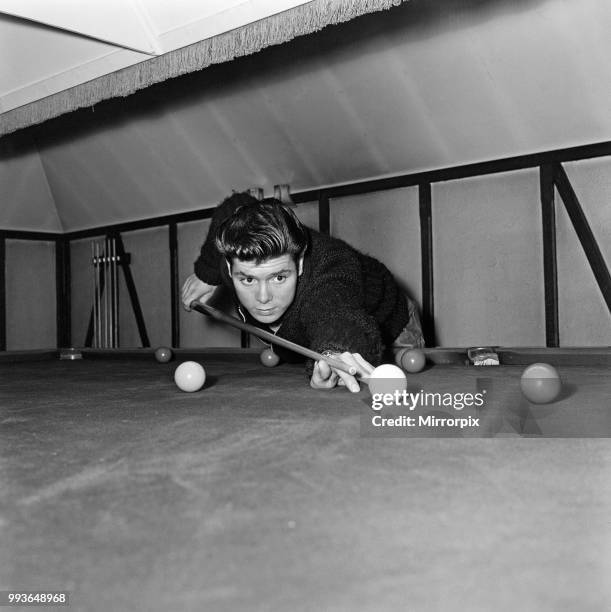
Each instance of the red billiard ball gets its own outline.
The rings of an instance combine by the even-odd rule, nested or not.
[[[164,347],[160,347],[155,350],[155,357],[158,362],[162,363],[166,363],[170,361],[173,357],[173,353],[171,349]]]
[[[521,377],[520,384],[523,395],[532,403],[540,404],[544,404],[552,402],[557,398],[560,393],[562,385],[560,377],[556,369],[551,365],[544,363],[535,363],[528,366],[524,371]]]
[[[270,348],[269,348],[262,351],[260,355],[260,359],[262,364],[267,367],[274,367],[278,364],[280,360],[277,354]]]
[[[410,373],[416,373],[422,371],[426,364],[426,358],[424,352],[419,349],[411,349],[404,352],[401,356],[401,367],[406,371]]]

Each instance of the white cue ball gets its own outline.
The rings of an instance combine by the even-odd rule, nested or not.
[[[369,376],[369,390],[371,394],[379,394],[394,393],[395,391],[404,392],[407,388],[407,379],[405,374],[401,368],[393,364],[382,364],[376,368]]]
[[[192,361],[185,361],[176,368],[174,375],[175,382],[179,389],[186,392],[194,392],[200,390],[204,385],[206,378],[206,373],[204,368],[199,363]]]

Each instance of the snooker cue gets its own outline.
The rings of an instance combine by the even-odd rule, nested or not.
[[[95,244],[92,240],[91,245],[93,272],[92,276],[93,280],[93,307],[92,311],[93,327],[93,333],[92,346],[96,349],[97,341],[97,278],[96,265],[95,248]]]
[[[190,308],[206,315],[252,334],[270,342],[293,351],[316,361],[324,360],[335,369],[340,370],[354,376],[357,372],[356,368],[336,359],[321,354],[317,352],[297,344],[254,326],[240,320],[206,304],[196,301],[191,301]],[[367,382],[364,378],[359,379]]]
[[[112,248],[111,250],[112,258],[111,256],[112,264],[112,288],[113,298],[112,302],[113,308],[113,347],[118,348],[119,344],[118,339],[118,293],[117,270],[116,247],[116,240],[113,236],[111,244]]]
[[[101,286],[100,257],[99,244],[96,240],[95,245],[95,259],[96,263],[95,267],[96,275],[96,307],[97,305],[96,313],[96,348],[101,348],[101,314],[100,310],[101,306],[100,294]]]
[[[104,244],[103,258],[104,264],[104,286],[105,290],[104,297],[105,326],[104,333],[104,343],[105,349],[109,347],[108,337],[109,338],[110,319],[109,298],[110,294],[109,289],[109,276],[108,271],[109,271],[108,248],[108,239],[106,236]]]

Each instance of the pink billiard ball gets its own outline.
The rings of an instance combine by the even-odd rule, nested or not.
[[[424,352],[419,349],[411,349],[404,352],[401,357],[401,367],[406,371],[410,373],[417,373],[423,370],[426,364],[426,358]]]
[[[176,368],[174,375],[175,382],[179,389],[186,392],[194,392],[200,390],[204,385],[206,378],[206,373],[204,368],[199,363],[192,361],[185,361]]]
[[[164,347],[160,347],[155,350],[155,357],[157,361],[161,363],[165,363],[169,362],[173,358],[173,354],[171,349]]]
[[[535,363],[528,366],[524,371],[521,377],[520,384],[523,395],[532,403],[540,404],[544,404],[552,402],[559,396],[562,385],[560,377],[556,369],[551,365],[544,363]]]
[[[278,355],[270,348],[269,348],[262,351],[260,355],[260,359],[262,364],[267,367],[274,367],[278,364],[280,360]]]

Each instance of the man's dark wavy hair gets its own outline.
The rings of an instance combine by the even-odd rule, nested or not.
[[[289,254],[296,261],[305,250],[308,242],[307,231],[291,209],[274,198],[268,198],[263,200],[241,206],[237,211],[220,225],[215,235],[215,245],[222,255],[231,263],[234,258],[244,261],[255,261],[257,265],[270,258],[274,258]]]

